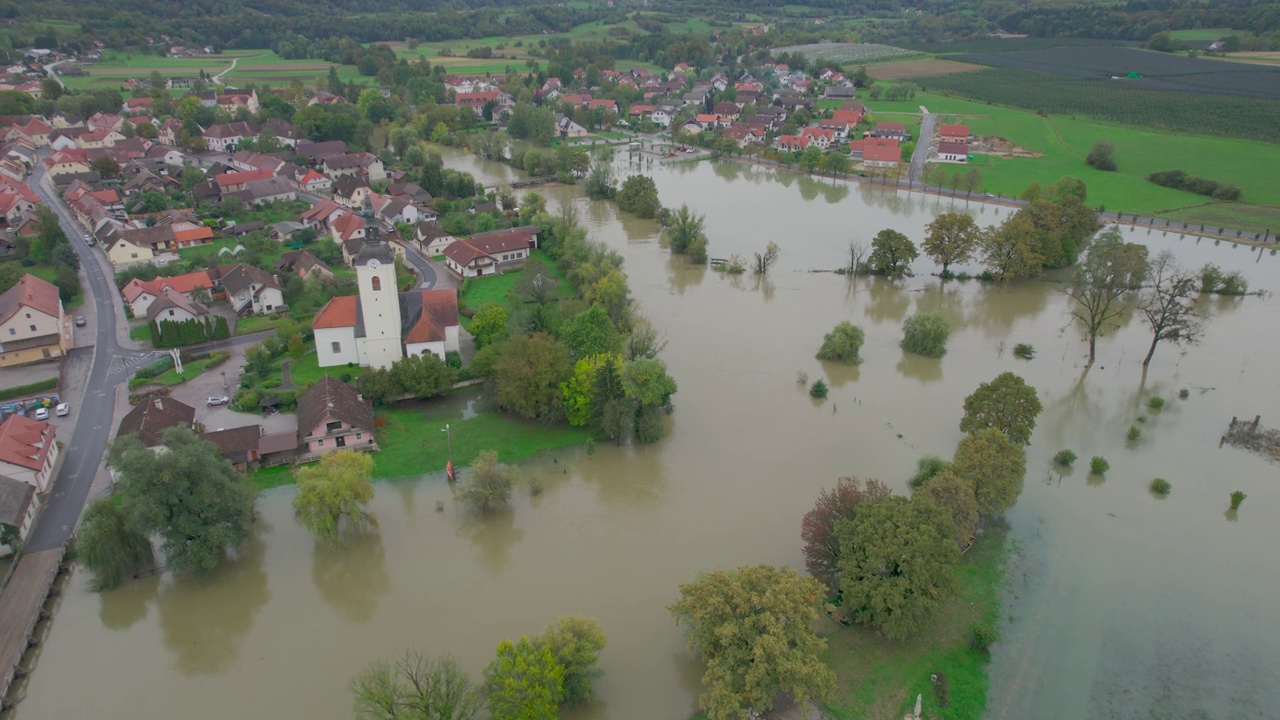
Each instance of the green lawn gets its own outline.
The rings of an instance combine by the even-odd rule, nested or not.
[[[972,627],[985,622],[998,627],[1001,587],[1008,553],[1004,533],[987,533],[969,550],[957,569],[960,593],[939,612],[930,626],[907,641],[892,641],[860,626],[842,628],[830,636],[824,660],[837,674],[836,692],[826,707],[837,720],[861,720],[865,718],[898,718],[911,714],[917,694],[923,694],[923,717],[968,720],[980,718],[987,701],[989,653],[971,648]],[[934,673],[945,675],[949,692],[949,706],[940,709],[930,677]]]
[[[468,279],[463,285],[460,300],[465,307],[477,310],[490,303],[495,303],[507,309],[509,315],[513,304],[508,295],[525,274],[523,270],[506,271],[500,275]],[[570,299],[574,297],[574,288],[565,278],[563,273],[550,257],[541,249],[535,249],[531,256],[543,263],[545,273],[559,281],[555,297],[561,299]],[[469,324],[469,318],[462,318],[465,327]]]
[[[1217,40],[1234,34],[1243,37],[1247,36],[1251,33],[1238,31],[1228,28],[1204,28],[1200,29],[1194,29],[1174,30],[1169,32],[1171,38],[1180,40],[1207,41]]]
[[[287,315],[283,315],[279,318],[275,318],[268,316],[258,316],[254,315],[236,319],[234,334],[238,335],[242,335],[269,329],[274,329],[282,325],[292,322],[292,318]]]
[[[148,382],[152,383],[170,386],[177,385],[192,379],[203,373],[209,365],[210,360],[205,359],[184,363],[184,373],[180,375],[176,372],[176,368],[171,368]]]
[[[151,336],[148,324],[145,323],[131,328],[130,327],[129,334],[130,339],[142,342],[150,342]]]
[[[342,372],[350,372],[354,375],[358,372],[358,368],[348,369],[341,366],[322,368],[318,365],[318,356],[314,351],[314,344],[310,343],[306,354],[301,359],[293,359],[286,355],[280,361],[289,360],[291,379],[294,385],[299,388],[313,384],[326,375],[340,376]]]

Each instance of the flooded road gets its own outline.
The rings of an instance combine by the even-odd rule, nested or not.
[[[500,640],[538,631],[564,613],[596,616],[609,638],[595,705],[565,716],[574,720],[683,720],[693,713],[701,674],[664,606],[676,599],[677,585],[704,569],[763,562],[801,566],[799,523],[820,488],[847,474],[878,478],[902,492],[920,454],[954,452],[964,396],[1005,369],[1017,372],[1038,390],[1045,407],[1030,447],[1025,491],[1008,518],[1019,550],[992,667],[991,718],[1025,719],[1267,717],[1280,705],[1280,625],[1268,607],[1280,588],[1271,551],[1280,535],[1272,519],[1280,509],[1280,472],[1256,456],[1216,445],[1230,418],[1263,415],[1263,425],[1280,425],[1280,389],[1269,361],[1280,349],[1280,305],[1273,297],[1205,300],[1214,314],[1203,345],[1185,351],[1164,343],[1145,375],[1140,364],[1150,338],[1137,318],[1100,342],[1097,365],[1085,372],[1086,345],[1069,325],[1063,287],[1044,279],[1003,287],[936,280],[922,258],[915,278],[896,283],[810,272],[844,265],[850,239],[867,244],[885,226],[918,240],[933,215],[953,208],[951,199],[851,186],[732,163],[653,168],[664,204],[688,203],[706,215],[711,256],[750,255],[774,240],[783,252],[769,278],[729,277],[669,257],[652,222],[617,215],[612,204],[583,200],[578,187],[547,188],[552,203],[575,202],[592,235],[622,252],[638,306],[667,336],[665,359],[680,385],[668,439],[644,448],[598,447],[545,456],[523,466],[546,488],[539,498],[518,488],[512,511],[484,521],[456,508],[440,475],[378,484],[372,508],[381,524],[378,536],[342,549],[317,545],[292,517],[290,487],[263,495],[254,542],[205,582],[159,576],[96,595],[78,569],[68,584],[16,718],[351,717],[348,679],[370,662],[412,647],[456,656],[477,678]],[[1280,259],[1264,251],[1141,230],[1124,236],[1176,251],[1183,265],[1215,264],[1245,272],[1253,287],[1276,290]],[[930,361],[898,349],[904,317],[935,308],[954,326],[946,357]],[[850,368],[813,360],[824,333],[842,319],[864,326],[863,365]],[[507,169],[469,157],[447,160],[487,183]],[[798,371],[829,379],[830,399],[814,402],[796,381]],[[1063,447],[1075,450],[1082,466],[1059,477],[1049,459]],[[1104,482],[1088,478],[1084,463],[1095,454],[1112,463]],[[982,224],[999,223],[1010,209],[970,205]],[[1145,487],[1157,475],[1174,486],[1168,499],[1154,499]],[[1237,517],[1224,516],[1232,489],[1249,494]],[[1024,341],[1039,351],[1033,361],[1014,359],[1011,348]],[[1124,438],[1131,424],[1144,429],[1136,444]],[[1163,411],[1147,409],[1154,394],[1168,401]],[[424,442],[444,441],[435,428],[424,428]]]

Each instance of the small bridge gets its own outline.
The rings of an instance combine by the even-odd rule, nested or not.
[[[549,184],[556,181],[555,175],[546,175],[526,178],[512,181],[508,183],[502,183],[486,188],[486,192],[492,192],[504,184],[512,189],[518,189]]]
[[[38,645],[39,641],[35,636],[37,624],[51,615],[44,609],[46,601],[60,592],[53,585],[63,570],[64,547],[25,554],[20,558],[0,596],[0,701],[0,711],[8,709],[22,698],[9,699],[8,694],[14,680],[25,676],[28,671],[20,666],[27,650]]]

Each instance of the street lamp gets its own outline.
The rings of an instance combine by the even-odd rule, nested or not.
[[[451,437],[450,426],[447,422],[442,431],[446,433],[448,452],[448,457],[446,467],[446,471],[447,479],[451,482],[457,481],[452,463]]]

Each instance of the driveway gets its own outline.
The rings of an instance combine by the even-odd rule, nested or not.
[[[911,183],[922,182],[924,178],[924,170],[932,144],[933,130],[936,119],[936,115],[928,112],[926,107],[921,106],[923,117],[920,133],[911,161],[909,179]]]

